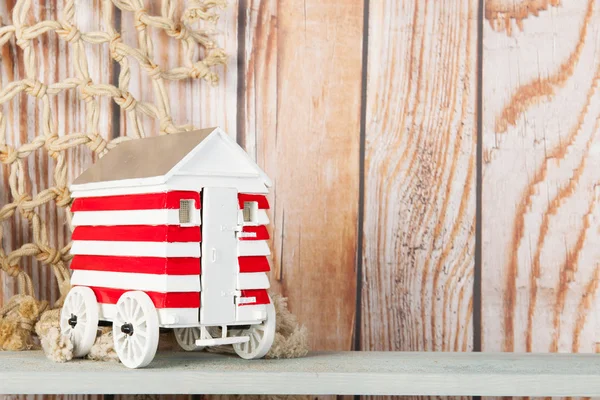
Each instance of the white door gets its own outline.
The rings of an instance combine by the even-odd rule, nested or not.
[[[238,267],[238,254],[236,232],[238,221],[238,205],[237,190],[232,188],[209,188],[203,188],[202,223],[202,229],[201,284],[202,288],[201,297],[200,323],[217,325],[235,322],[235,301],[236,279]]]

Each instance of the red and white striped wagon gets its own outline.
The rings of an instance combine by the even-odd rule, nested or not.
[[[75,356],[82,357],[90,351],[95,339],[99,322],[112,322],[115,350],[125,366],[136,368],[148,365],[156,353],[160,328],[173,328],[180,347],[189,351],[215,345],[232,344],[237,354],[246,359],[260,358],[266,354],[273,342],[275,329],[275,311],[267,293],[269,264],[267,201],[266,194],[272,182],[235,141],[219,128],[201,130],[123,142],[76,179],[71,187],[73,202],[72,288],[65,301],[61,316],[61,330],[73,340]]]

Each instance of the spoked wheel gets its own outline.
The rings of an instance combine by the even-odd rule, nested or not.
[[[252,325],[247,329],[238,332],[236,336],[249,336],[250,340],[247,342],[234,344],[233,347],[235,352],[241,357],[245,359],[256,359],[265,356],[271,347],[273,343],[275,335],[276,319],[275,309],[272,303],[267,305],[266,304],[267,314],[267,318],[260,324]]]
[[[63,334],[68,336],[73,344],[73,357],[82,357],[88,354],[95,341],[98,327],[98,304],[95,295],[91,289],[87,287],[77,286],[70,290],[65,300],[60,317],[60,327]]]
[[[201,327],[190,327],[188,328],[174,328],[174,332],[175,338],[177,342],[182,349],[186,351],[198,351],[202,350],[205,346],[196,346],[196,342],[201,336]]]
[[[158,314],[152,301],[146,293],[139,291],[131,291],[123,294],[119,299],[116,306],[117,310],[113,323],[113,332],[114,346],[117,354],[121,362],[126,366],[130,368],[141,368],[147,366],[153,359],[157,351],[159,336],[159,325]]]

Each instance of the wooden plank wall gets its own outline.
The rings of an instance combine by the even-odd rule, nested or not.
[[[218,23],[219,41],[231,56],[217,89],[202,82],[181,82],[169,85],[176,124],[223,125],[276,182],[270,195],[273,245],[272,281],[274,288],[289,297],[290,308],[308,328],[313,350],[522,351],[599,351],[600,333],[600,174],[600,94],[597,87],[600,74],[600,4],[595,0],[546,1],[456,0],[445,2],[413,0],[233,0]],[[36,105],[21,100],[9,108],[15,141],[31,139],[36,133],[35,125],[19,116]],[[61,129],[71,131],[81,124],[76,98],[57,99]],[[51,43],[42,54],[48,80],[70,72]],[[182,56],[169,39],[158,32],[152,39],[161,46],[160,64],[173,66]],[[19,52],[2,49],[1,85],[21,75],[14,61]],[[46,185],[51,174],[43,154],[28,161],[37,188]],[[28,230],[18,218],[5,227],[12,235],[1,245],[11,247],[28,238]],[[31,263],[42,296],[55,297],[49,273]],[[131,90],[138,98],[150,100],[145,76],[132,70]],[[135,40],[130,14],[118,13],[115,22],[120,21],[125,40]],[[97,62],[90,65],[101,81],[115,78],[99,53]],[[92,162],[89,153],[72,154],[73,175]],[[41,16],[52,15],[63,0],[47,0],[35,8]],[[68,239],[67,231],[59,223],[51,238],[61,243]],[[79,23],[82,30],[98,22],[80,10]],[[106,135],[112,135],[112,107],[106,107]],[[1,276],[4,299],[12,293],[13,283]],[[1,23],[9,21],[10,4],[0,6]],[[127,133],[127,122],[120,116],[115,133]],[[65,217],[50,208],[48,217],[60,222]],[[144,123],[148,134],[156,130],[154,123]],[[148,11],[158,13],[159,5],[152,3]],[[8,201],[5,190],[0,191],[0,202]]]
[[[473,349],[472,323],[475,234],[476,147],[477,1],[437,2],[386,2],[372,1],[369,11],[368,50],[366,97],[363,210],[361,333],[360,348],[366,350],[465,351]]]
[[[539,8],[503,8],[501,2],[488,2],[486,6],[483,48],[483,213],[482,348],[487,351],[586,352],[600,351],[600,302],[597,297],[600,274],[600,93],[598,86],[600,75],[599,41],[600,37],[600,4],[595,0],[539,2]]]
[[[288,297],[290,308],[312,331],[311,343],[315,349],[351,349],[356,309],[356,262],[359,183],[360,113],[362,56],[361,52],[363,8],[362,2],[308,0],[304,2],[288,1],[250,1],[244,4],[244,74],[240,80],[242,92],[238,105],[238,140],[249,148],[274,182],[274,187],[270,195],[273,244],[272,280],[278,289]]]

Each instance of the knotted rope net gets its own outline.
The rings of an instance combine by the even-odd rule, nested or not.
[[[195,128],[188,125],[174,125],[166,83],[190,78],[203,80],[216,85],[219,77],[212,67],[225,63],[225,51],[216,44],[212,29],[192,28],[194,21],[216,22],[219,8],[225,5],[223,0],[189,0],[181,17],[174,16],[178,1],[162,0],[159,15],[149,15],[143,0],[105,0],[100,4],[105,31],[81,32],[75,19],[76,4],[75,0],[65,0],[64,5],[56,20],[47,20],[31,23],[31,0],[18,0],[12,11],[12,24],[0,26],[0,51],[8,44],[19,46],[23,59],[13,61],[23,64],[25,77],[0,87],[0,161],[8,180],[8,187],[2,186],[2,191],[9,191],[9,202],[0,207],[0,269],[7,275],[17,280],[18,293],[0,308],[0,349],[21,350],[33,347],[32,334],[35,324],[49,307],[48,302],[36,298],[32,278],[21,266],[27,257],[34,257],[52,271],[57,280],[61,298],[53,305],[59,308],[70,286],[68,268],[70,244],[58,249],[49,242],[49,223],[41,217],[40,208],[54,202],[58,208],[64,208],[69,220],[71,199],[68,187],[68,167],[66,151],[81,146],[86,146],[100,157],[120,142],[146,136],[141,122],[144,117],[158,121],[161,135]],[[69,44],[67,62],[71,63],[74,76],[52,83],[39,81],[39,62],[32,42],[42,35],[54,34]],[[41,109],[41,123],[35,137],[27,143],[9,144],[5,105],[24,94],[34,98]],[[68,91],[74,92],[85,104],[85,129],[80,132],[59,132],[51,106],[53,97]],[[86,55],[86,46],[108,44],[111,58],[120,66],[117,85],[92,81]],[[104,98],[112,99],[124,112],[129,122],[128,136],[107,140],[100,133],[100,101]],[[53,180],[50,186],[33,194],[30,174],[23,161],[35,152],[44,150],[54,162]],[[169,69],[160,68],[155,59],[157,51],[152,39],[151,30],[161,30],[176,40],[183,50],[182,65]],[[26,220],[32,230],[32,241],[13,249],[6,249],[3,222],[16,215]],[[138,101],[129,91],[133,62],[147,73],[152,86],[153,102]],[[126,44],[115,27],[112,18],[114,7],[133,14],[137,36],[137,47]],[[91,7],[88,1],[81,1],[76,6]]]

